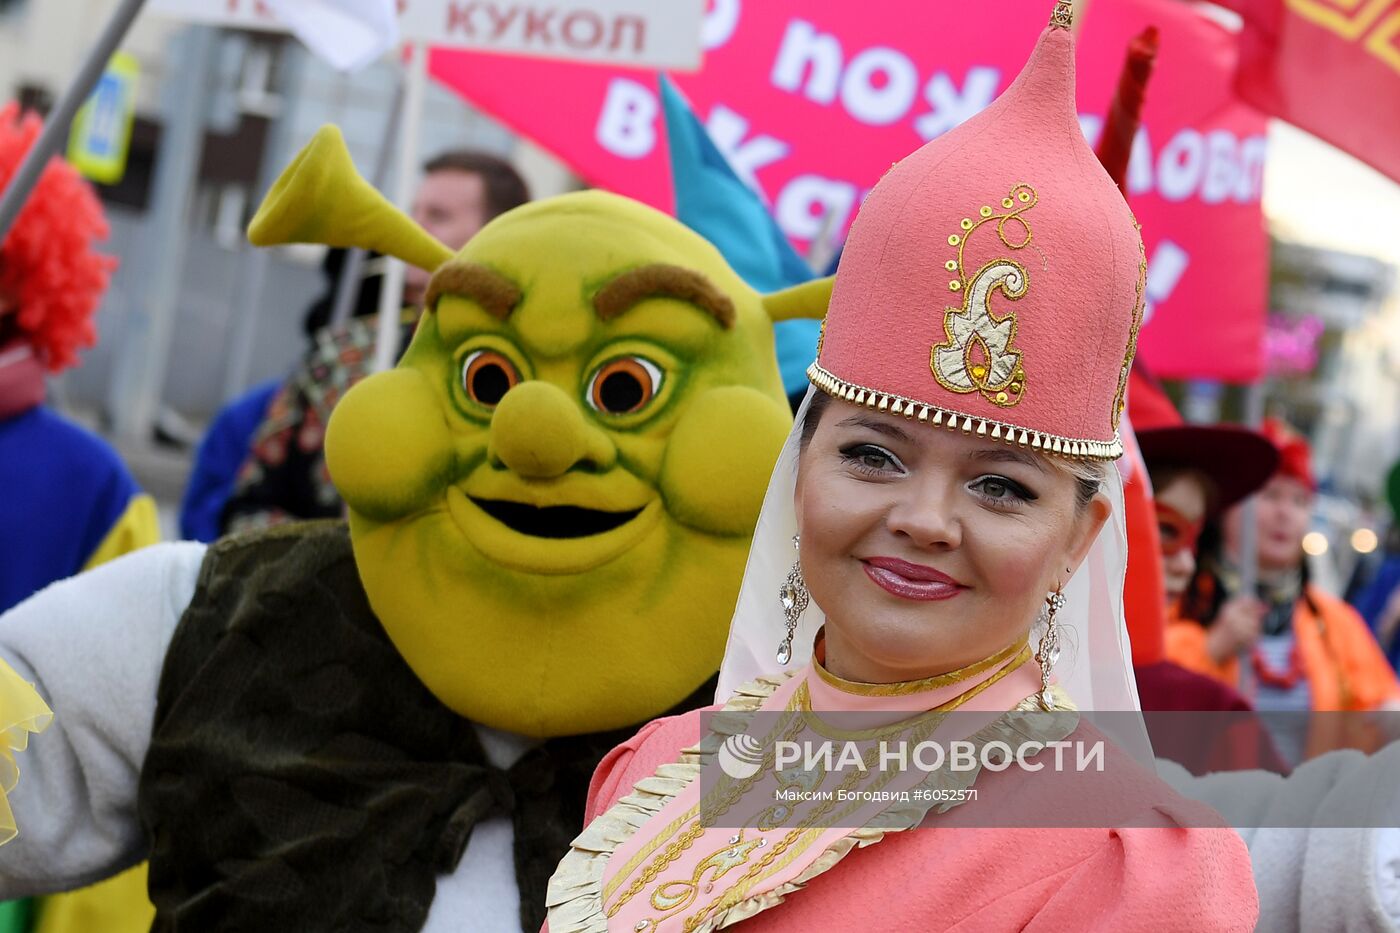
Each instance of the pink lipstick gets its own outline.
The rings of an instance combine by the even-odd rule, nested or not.
[[[862,560],[864,571],[873,582],[888,592],[901,598],[918,601],[932,601],[948,599],[956,596],[968,588],[957,580],[933,568],[890,557],[875,557]]]

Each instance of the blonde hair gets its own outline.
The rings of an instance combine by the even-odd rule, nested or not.
[[[1054,467],[1074,478],[1077,484],[1076,495],[1076,505],[1080,511],[1084,510],[1100,491],[1107,479],[1107,470],[1113,468],[1109,462],[1096,460],[1075,460],[1041,455]]]

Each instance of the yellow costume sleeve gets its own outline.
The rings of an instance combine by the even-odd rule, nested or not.
[[[83,570],[88,570],[101,564],[159,541],[160,535],[157,512],[154,500],[147,494],[138,494],[132,498],[124,512],[114,524],[84,565]]]
[[[75,892],[46,898],[40,903],[34,933],[83,933],[100,930],[104,933],[144,933],[150,929],[156,914],[146,895],[147,864],[143,862],[119,875]],[[133,497],[126,509],[87,561],[86,570],[159,541],[160,536],[157,512],[154,501],[149,495],[141,494]]]

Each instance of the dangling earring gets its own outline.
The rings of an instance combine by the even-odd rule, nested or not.
[[[779,665],[787,665],[792,657],[792,644],[799,618],[808,606],[810,599],[810,594],[802,577],[799,558],[794,563],[779,593],[780,600],[786,619],[786,633],[778,648],[776,657]],[[801,536],[793,535],[793,547],[798,549]]]
[[[1055,708],[1049,694],[1051,670],[1059,658],[1059,629],[1057,616],[1066,604],[1062,585],[1057,585],[1057,590],[1046,598],[1046,629],[1040,640],[1034,656],[1041,672],[1041,688],[1038,699],[1042,709],[1049,711]]]

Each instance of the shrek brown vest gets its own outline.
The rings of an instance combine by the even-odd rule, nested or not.
[[[390,642],[363,593],[344,523],[312,522],[226,539],[208,549],[194,595],[173,636],[159,686],[153,737],[140,779],[139,812],[150,842],[150,888],[158,931],[364,931],[414,933],[422,928],[435,893],[436,877],[454,871],[477,821],[495,814],[511,815],[523,929],[538,929],[543,922],[545,884],[582,824],[588,780],[601,757],[635,729],[549,740],[504,771],[489,764],[472,723],[445,707],[423,686]],[[713,686],[702,684],[684,708],[706,703]]]

